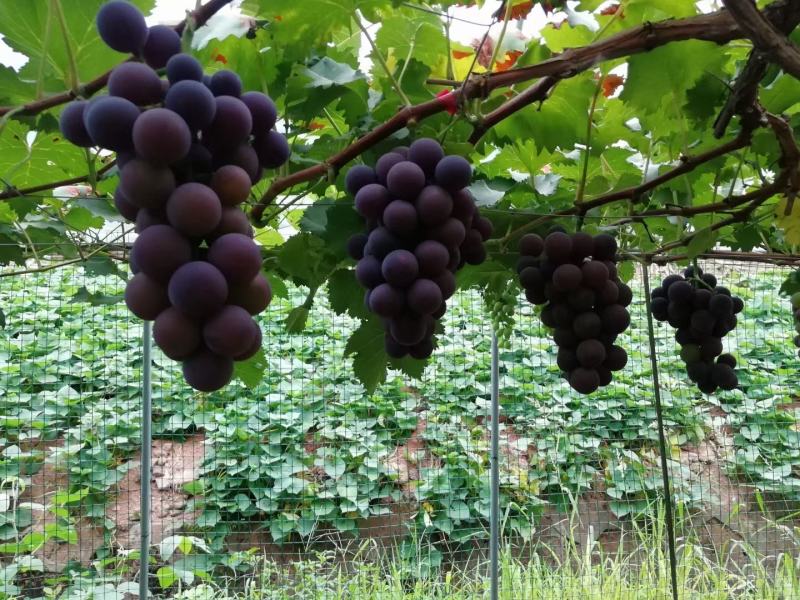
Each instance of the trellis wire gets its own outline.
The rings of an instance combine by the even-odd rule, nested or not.
[[[500,394],[509,392],[507,388],[501,389],[502,380],[500,376],[501,364],[504,373],[504,377],[508,376],[508,370],[516,364],[519,368],[522,358],[518,352],[518,347],[505,350],[501,359],[499,351],[484,330],[478,338],[473,339],[462,337],[458,332],[463,325],[458,322],[465,315],[481,315],[481,308],[475,301],[464,304],[464,312],[460,317],[458,312],[450,312],[445,320],[452,329],[447,335],[455,338],[456,346],[450,349],[449,355],[442,357],[443,349],[436,352],[440,354],[440,363],[455,365],[455,367],[451,372],[457,373],[464,360],[464,349],[468,349],[470,355],[488,354],[491,342],[492,361],[490,367],[488,359],[479,362],[480,367],[488,377],[485,378],[490,384],[485,393],[485,397],[491,396],[491,405],[486,405],[489,427],[483,425],[483,429],[488,434],[488,453],[486,446],[475,447],[471,451],[487,453],[490,467],[490,473],[483,472],[489,475],[486,488],[490,496],[498,499],[497,506],[501,508],[507,508],[509,503],[507,495],[503,496],[503,491],[499,488],[498,483],[503,476],[508,477],[509,468],[518,468],[527,469],[525,465],[511,463],[515,456],[508,455],[509,439],[509,427],[499,419],[499,408]],[[671,330],[665,326],[659,324],[660,330],[656,332],[648,327],[648,333],[646,337],[647,344],[650,349],[649,361],[652,369],[653,389],[648,393],[659,394],[652,399],[656,402],[656,416],[658,420],[658,412],[670,409],[659,408],[662,404],[667,407],[671,406],[670,388],[675,396],[684,395],[689,398],[695,395],[691,385],[686,380],[677,387],[675,381],[670,381],[668,375],[666,381],[661,380],[660,376],[669,360],[675,360],[671,348]],[[141,526],[142,536],[141,551],[139,558],[141,567],[139,585],[151,579],[147,575],[151,568],[147,561],[146,556],[151,546],[156,547],[163,536],[163,532],[148,543],[144,539],[149,531],[150,527],[147,520],[151,510],[155,510],[155,506],[148,508],[147,504],[151,497],[150,491],[144,492],[151,478],[147,475],[148,453],[150,444],[145,441],[142,448],[141,469],[142,494],[141,501]],[[667,445],[663,429],[675,425],[669,425],[669,412],[660,417],[661,423],[658,427],[658,451],[660,459],[659,471],[662,479],[663,493],[658,491],[658,498],[663,502],[665,511],[668,502],[670,506],[669,512],[674,512],[675,508],[674,495],[678,480],[673,472],[670,478],[671,469],[666,460],[669,455],[669,449]],[[345,365],[338,365],[336,369],[336,376],[325,379],[324,387],[318,393],[309,383],[307,388],[305,384],[294,388],[295,396],[284,399],[287,404],[286,411],[293,409],[301,411],[305,409],[305,397],[308,396],[310,402],[328,402],[329,394],[338,394],[338,378],[350,368]],[[173,388],[165,387],[173,382],[166,380],[163,374],[156,375],[158,380],[157,387],[156,423],[162,422],[154,427],[160,427],[161,431],[156,430],[156,437],[164,437],[164,431],[163,416],[164,412],[167,408],[171,391],[181,389],[182,385],[176,378]],[[721,275],[721,281],[728,279],[737,284],[746,286],[748,281],[754,281],[765,271],[758,267],[743,266],[728,262],[725,258],[712,255],[709,260],[714,261],[708,264],[712,266],[734,264],[735,268],[741,270],[737,273]],[[327,354],[333,352],[335,338],[348,335],[353,330],[354,326],[349,320],[337,319],[332,326],[334,337],[324,339],[318,338],[314,352],[322,354]],[[493,570],[491,553],[498,556],[501,542],[508,534],[503,532],[498,518],[500,514],[499,510],[492,510],[489,515],[488,524],[489,528],[495,530],[490,532],[488,549],[490,556],[489,568]],[[518,328],[523,335],[517,337],[517,342],[526,342],[529,335],[535,335],[542,330],[536,316],[531,314],[530,308],[521,301],[521,305],[526,312],[525,315],[519,313],[519,323]],[[739,349],[743,361],[751,362],[749,368],[755,377],[758,370],[759,361],[768,356],[769,348],[764,347],[753,350],[751,346],[740,345]],[[532,349],[531,355],[537,359],[535,363],[526,364],[524,368],[527,373],[539,373],[551,363],[546,349],[536,348]],[[637,285],[640,291],[636,294],[637,310],[641,311],[641,304],[645,304],[648,293],[650,274],[656,270],[665,271],[648,266],[643,268],[642,279]],[[756,299],[768,298],[773,306],[785,306],[786,320],[790,322],[791,312],[785,299],[778,297],[774,290],[752,293]],[[746,341],[754,338],[747,332],[753,327],[752,319],[742,318],[736,333],[730,335],[727,343],[735,344],[737,338]],[[432,393],[436,393],[437,386],[445,379],[429,369],[424,377],[423,386]],[[142,357],[142,378],[145,382],[150,375],[149,366],[153,360],[160,361],[158,351],[154,350],[152,355]],[[506,399],[504,395],[503,400],[503,410],[504,418],[514,419],[513,408],[513,403],[506,405]],[[490,594],[494,585],[505,590],[512,583],[508,582],[501,582],[497,579],[492,579],[490,570]],[[345,438],[338,438],[330,442],[345,451],[351,446]],[[252,529],[259,526],[257,519],[246,518],[241,523],[242,527]],[[147,435],[147,425],[150,421],[143,412],[140,433],[146,441]],[[284,411],[279,411],[282,413],[264,419],[262,423],[278,425]],[[674,533],[678,525],[674,522],[675,518],[674,514],[667,518],[668,528],[666,532],[669,538],[670,530]],[[300,347],[307,346],[314,347],[313,337],[309,337],[304,340],[297,339],[295,346]],[[286,510],[291,511],[293,502],[301,503],[303,499],[298,494],[287,500]],[[142,410],[144,411],[148,396],[147,386],[143,386],[139,394],[143,401]],[[463,394],[458,393],[454,396],[460,402],[469,401],[469,396],[475,392],[468,391]],[[300,445],[296,447],[287,446],[283,449],[288,453],[297,452],[309,452]],[[269,366],[273,367],[277,364],[290,365],[292,360],[289,356],[285,363],[282,357],[276,356],[277,362]],[[8,339],[9,349],[21,341],[22,337],[16,338],[10,337]],[[428,394],[429,401],[420,402],[421,406],[429,405],[433,402],[439,401],[435,396]],[[257,392],[245,393],[251,396],[256,406],[261,402]],[[463,362],[463,371],[475,370],[477,363],[469,364]],[[565,427],[566,444],[574,443],[568,428]],[[674,595],[676,587],[676,582],[672,573],[670,573],[670,586]],[[769,272],[774,274],[779,272],[785,275],[789,270],[785,268],[774,268]],[[588,405],[597,401],[597,397],[577,400]],[[50,337],[55,339],[59,337],[58,329],[50,328]],[[773,379],[773,386],[782,386],[791,385],[777,379]],[[556,420],[550,419],[548,427],[559,427],[559,422],[556,416]],[[656,361],[657,349],[665,353],[666,358]],[[745,385],[747,385],[747,374],[748,365],[742,364]],[[144,355],[149,353],[146,342],[141,342],[141,350]],[[189,529],[185,535],[202,535],[199,530]],[[787,330],[785,341],[779,343],[787,345],[791,343],[791,337]],[[426,460],[422,453],[417,453],[417,458],[423,466]],[[478,501],[476,496],[472,490],[468,498],[469,502]],[[776,506],[770,498],[766,498],[765,503],[768,508]],[[51,287],[55,302],[58,302],[57,287]],[[293,543],[283,551],[287,556],[296,545]],[[273,347],[268,335],[265,342],[265,347],[272,349]],[[265,545],[264,550],[274,554],[280,551],[270,546],[270,551]],[[181,435],[182,428],[178,427],[175,432],[168,435]],[[35,311],[35,291],[31,291],[34,307],[30,310]],[[549,496],[549,492],[543,492],[542,496],[548,500],[552,500]],[[523,434],[524,421],[516,430]],[[392,507],[394,500],[387,500],[385,506]],[[343,418],[344,424],[348,426],[356,426]],[[49,309],[46,302],[44,306],[39,306],[38,310]],[[638,319],[639,323],[644,323],[644,315],[640,315]],[[41,335],[47,335],[48,328],[42,328]],[[759,424],[759,417],[756,415],[751,421]],[[55,281],[60,276],[52,275],[49,281]],[[750,302],[746,299],[746,311],[751,308]],[[785,377],[777,372],[769,377]],[[224,409],[224,405],[217,408],[221,416]],[[228,523],[233,527],[237,524],[232,518]],[[292,377],[292,371],[286,371],[285,377]],[[546,405],[547,397],[538,399]],[[207,440],[208,448],[212,450],[211,440]],[[706,479],[706,483],[716,484],[713,480]],[[436,415],[432,412],[431,423],[435,420]],[[60,303],[55,306],[66,307],[69,305]],[[592,423],[587,423],[581,427],[591,427]],[[424,482],[426,475],[420,475],[420,479]],[[668,270],[676,270],[677,266],[671,266]],[[273,315],[268,319],[275,320],[278,318]],[[544,457],[544,448],[540,452],[540,456]],[[641,365],[631,365],[635,368],[642,368]],[[682,382],[686,375],[680,373]],[[672,545],[677,545],[674,535]],[[214,395],[209,395],[209,401],[213,400]],[[124,313],[124,305],[118,308]],[[249,457],[243,456],[240,460],[245,460]],[[381,392],[376,396],[380,400]],[[499,498],[503,498],[502,505]],[[642,290],[641,283],[645,284]],[[43,346],[48,346],[43,341]],[[80,361],[75,363],[80,366]],[[402,401],[402,396],[397,398]],[[505,426],[505,431],[500,428]],[[398,439],[403,439],[401,434]],[[269,392],[269,386],[265,389]],[[444,397],[441,401],[447,401]],[[579,428],[573,428],[574,432]],[[192,524],[186,527],[194,527]],[[396,443],[402,444],[401,440]],[[88,466],[84,463],[83,468]],[[173,430],[167,428],[168,432]],[[215,553],[220,551],[214,549]],[[495,495],[499,490],[500,494]],[[245,492],[247,488],[242,488]],[[151,595],[154,590],[150,590]]]

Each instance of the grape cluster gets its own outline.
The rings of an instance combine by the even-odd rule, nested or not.
[[[603,234],[594,236],[581,232],[570,235],[561,230],[554,230],[544,238],[536,234],[528,234],[522,237],[519,244],[520,254],[517,270],[528,301],[536,305],[543,305],[541,316],[542,323],[553,330],[553,338],[558,347],[557,363],[572,388],[582,394],[589,394],[612,381],[612,371],[622,370],[627,363],[627,352],[620,346],[615,344],[616,338],[630,326],[630,315],[626,308],[632,301],[632,290],[618,278],[616,263],[617,242],[611,235]]]
[[[412,143],[410,147],[398,147],[380,157],[374,168],[362,165],[351,168],[346,175],[346,190],[355,197],[355,209],[366,221],[369,232],[354,235],[348,242],[348,254],[357,261],[356,278],[366,290],[365,301],[367,308],[385,321],[385,350],[390,357],[399,358],[409,355],[416,359],[426,359],[433,353],[435,325],[446,311],[446,302],[456,291],[455,272],[466,263],[476,265],[487,259],[483,243],[492,235],[492,223],[480,214],[468,189],[473,170],[467,160],[459,156],[446,156],[440,144],[433,139],[423,138]]]
[[[735,372],[736,360],[731,354],[723,354],[722,338],[737,326],[737,314],[743,310],[744,305],[741,298],[733,296],[727,288],[717,285],[717,278],[712,273],[703,273],[701,269],[691,266],[681,274],[668,275],[659,286],[651,291],[651,312],[655,319],[667,322],[676,329],[675,339],[682,347],[680,355],[686,364],[687,373],[702,393],[711,394],[719,388],[730,391],[738,386],[738,380]]]
[[[485,307],[500,346],[506,345],[510,340],[513,330],[515,311],[518,298],[518,290],[514,284],[500,287],[487,286],[484,290],[483,295]]]
[[[797,334],[793,340],[796,347],[800,348],[800,292],[795,292],[790,299],[793,312],[795,330]],[[800,350],[798,350],[798,356],[800,356]]]
[[[255,92],[242,93],[242,81],[232,71],[220,71],[208,78],[197,59],[180,52],[180,40],[173,30],[159,26],[148,28],[138,8],[124,1],[104,3],[96,18],[101,38],[113,49],[134,54],[147,62],[128,61],[115,68],[109,77],[108,95],[72,102],[62,112],[60,123],[64,138],[79,146],[115,150],[121,179],[113,200],[120,214],[135,225],[138,235],[130,254],[133,276],[126,286],[125,299],[129,310],[141,319],[154,320],[153,339],[168,357],[182,361],[185,380],[199,391],[214,391],[230,382],[234,362],[252,357],[261,346],[261,330],[252,317],[267,308],[272,296],[270,284],[261,272],[261,253],[248,220],[241,207],[265,168],[274,168],[286,162],[291,152],[284,136],[274,130],[278,111],[269,96]],[[166,80],[162,80],[154,69],[166,66]]]

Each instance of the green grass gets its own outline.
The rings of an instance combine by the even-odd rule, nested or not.
[[[459,567],[431,576],[420,573],[414,563],[393,557],[383,562],[362,560],[360,554],[370,548],[366,541],[343,567],[334,552],[322,553],[315,559],[293,563],[290,571],[263,557],[253,556],[258,576],[248,581],[241,592],[232,592],[223,582],[205,584],[176,593],[176,599],[183,600],[292,600],[297,598],[323,600],[469,600],[489,598],[488,561],[470,561],[469,567]],[[663,516],[660,515],[656,525],[647,532],[640,530],[633,532],[635,551],[608,555],[591,546],[582,551],[573,544],[565,556],[558,562],[544,550],[521,559],[507,548],[500,555],[500,599],[506,600],[664,600],[673,598]],[[679,539],[677,575],[680,600],[790,600],[800,594],[800,572],[791,556],[783,555],[767,567],[766,561],[739,570],[709,558],[706,551],[690,540]]]

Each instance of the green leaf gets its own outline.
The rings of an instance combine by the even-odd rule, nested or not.
[[[379,322],[373,318],[362,322],[361,326],[354,332],[348,340],[345,350],[346,356],[353,356],[353,368],[356,376],[370,394],[374,392],[378,385],[386,380],[386,362],[387,358],[384,347],[384,332]]]
[[[447,53],[447,42],[444,34],[442,21],[433,15],[422,13],[417,13],[412,16],[398,12],[390,15],[381,20],[381,27],[375,37],[375,43],[387,59],[393,59],[398,62],[405,61],[410,58],[419,61],[431,68],[436,67]]]
[[[708,228],[701,230],[694,235],[687,246],[686,251],[689,258],[693,258],[700,254],[705,252],[712,248],[716,242],[717,236],[716,232]]]
[[[301,230],[313,233],[325,242],[327,250],[338,259],[345,259],[347,242],[351,236],[364,230],[363,218],[355,211],[352,203],[336,202],[338,203],[318,202],[306,210],[300,223]]]
[[[724,51],[718,45],[708,42],[690,40],[679,44],[675,43],[656,48],[649,52],[632,56],[629,60],[628,77],[620,98],[645,112],[654,113],[664,111],[668,114],[674,114],[675,106],[680,107],[685,103],[686,92],[695,85],[705,71],[715,69],[724,59]]]
[[[328,298],[332,308],[337,314],[342,315],[346,313],[355,318],[363,319],[368,318],[369,314],[364,302],[364,290],[356,279],[354,270],[348,269],[339,269],[332,274],[328,281]]]
[[[85,208],[79,207],[73,207],[63,218],[64,223],[70,227],[78,231],[85,231],[92,228],[100,228],[104,222],[103,218],[94,216],[90,211]]]
[[[269,368],[269,365],[262,347],[254,356],[244,361],[239,361],[234,364],[234,373],[235,377],[242,381],[247,388],[252,389],[256,388],[264,378],[266,372]]]
[[[304,0],[300,2],[293,0],[246,0],[242,6],[247,13],[271,20],[270,29],[277,45],[284,48],[290,56],[303,56],[309,48],[332,40],[335,30],[342,28],[350,28],[355,10],[369,11],[381,6],[389,6],[389,0],[337,0],[333,2],[326,0]]]
[[[163,589],[169,588],[179,581],[180,579],[175,569],[169,566],[164,566],[159,568],[156,574],[160,587]]]
[[[81,286],[77,292],[72,296],[72,300],[76,302],[85,302],[93,306],[109,305],[116,304],[124,300],[124,296],[120,294],[112,295],[106,294],[102,292],[90,292],[85,286]]]
[[[310,312],[308,307],[303,305],[294,308],[290,312],[285,321],[285,326],[288,333],[300,333],[305,329],[306,323]]]
[[[327,57],[323,57],[311,67],[304,70],[309,79],[308,88],[328,88],[337,85],[343,86],[347,84],[360,80],[366,80],[364,74],[346,64],[337,62]]]
[[[126,282],[128,276],[120,270],[118,266],[118,262],[107,256],[96,255],[81,263],[86,273],[91,275],[103,277],[104,276],[116,276]]]

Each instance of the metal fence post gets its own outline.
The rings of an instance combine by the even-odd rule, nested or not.
[[[149,593],[149,556],[151,533],[151,522],[150,518],[151,506],[151,461],[152,431],[151,346],[151,325],[150,321],[144,321],[142,342],[143,352],[141,425],[141,456],[140,475],[141,481],[140,520],[141,530],[139,600],[147,600]]]
[[[661,467],[665,501],[665,512],[672,593],[673,600],[678,600],[677,565],[675,541],[674,520],[672,501],[672,493],[667,462],[667,447],[664,429],[657,358],[653,320],[650,303],[649,263],[642,263],[642,268],[649,341],[655,404],[659,439],[659,449],[661,457]]]
[[[491,500],[490,513],[490,596],[491,600],[497,600],[499,593],[499,548],[500,544],[499,523],[500,514],[499,499],[499,418],[499,356],[497,335],[493,331],[492,336],[491,374],[491,424],[490,475]]]

